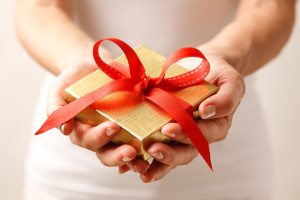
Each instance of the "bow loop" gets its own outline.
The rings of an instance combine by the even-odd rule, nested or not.
[[[130,77],[134,82],[139,82],[140,79],[145,77],[145,70],[140,60],[134,51],[129,45],[122,41],[118,39],[114,38],[106,38],[108,39],[103,39],[96,42],[93,49],[93,53],[94,59],[96,63],[103,72],[104,72],[113,79],[116,80],[124,78],[130,78],[123,74],[119,71],[108,64],[107,64],[100,58],[99,53],[99,47],[103,41],[107,40],[112,42],[119,46],[121,48],[125,55],[127,59],[129,65]]]
[[[204,80],[204,79],[207,75],[209,73],[210,67],[208,62],[205,56],[198,49],[190,47],[186,47],[186,48],[179,49],[174,52],[169,56],[164,65],[163,68],[162,72],[158,80],[162,83],[160,84],[169,87],[178,88],[182,88],[197,84]],[[172,65],[180,60],[185,58],[189,58],[190,57],[194,57],[202,59],[202,60],[199,66],[198,66],[193,70],[187,72],[183,74],[173,77],[168,78],[164,78],[166,72]]]

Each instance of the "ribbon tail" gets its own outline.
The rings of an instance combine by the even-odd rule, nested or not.
[[[183,105],[188,104],[175,96],[165,91],[158,88],[153,88],[146,97],[148,99],[164,110],[168,114],[178,123],[180,124],[183,130],[191,140],[194,145],[207,164],[212,171],[212,165],[210,156],[210,152],[209,145],[206,139],[193,119]]]
[[[112,93],[120,91],[127,91],[131,89],[132,88],[132,84],[125,79],[121,79],[113,82],[111,82],[85,95],[80,98],[73,101],[53,112],[44,123],[41,127],[35,134],[36,135],[43,133],[53,128],[55,128],[61,125],[77,115],[79,113],[87,107],[89,106],[96,101]]]

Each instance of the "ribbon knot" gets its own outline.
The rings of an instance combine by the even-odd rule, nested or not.
[[[204,80],[210,69],[208,61],[198,49],[189,47],[180,49],[171,54],[167,59],[163,67],[161,74],[158,78],[151,78],[145,74],[145,70],[140,60],[133,49],[127,43],[115,38],[107,38],[96,42],[93,49],[93,53],[95,61],[101,70],[113,79],[113,81],[77,99],[52,113],[43,125],[35,134],[40,134],[46,131],[59,126],[74,117],[84,109],[89,106],[97,109],[96,101],[112,93],[122,91],[141,93],[145,99],[150,101],[166,112],[175,121],[180,124],[182,129],[190,139],[210,168],[212,169],[210,154],[209,145],[205,138],[192,117],[192,106],[183,100],[169,92],[197,84]],[[110,41],[118,45],[124,53],[127,59],[130,73],[124,70],[124,66],[118,63],[113,63],[114,67],[106,63],[100,58],[98,50],[100,45],[105,40]],[[183,74],[173,77],[165,78],[165,74],[168,69],[173,64],[182,59],[189,57],[195,57],[203,59],[201,64],[193,70],[187,72]]]
[[[147,76],[140,81],[134,86],[134,91],[143,95],[147,95],[150,90],[157,85],[157,81],[156,80],[158,79],[154,79],[149,76]]]

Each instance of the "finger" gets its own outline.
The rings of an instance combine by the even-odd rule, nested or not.
[[[228,131],[231,125],[232,117],[233,116],[231,113],[231,115],[221,118],[216,119],[204,120],[200,120],[198,123],[198,125],[203,134],[208,142],[209,143],[217,142],[218,141],[223,140],[227,137]]]
[[[126,164],[124,165],[119,166],[119,174],[123,174],[131,170],[130,169]]]
[[[161,132],[161,133],[175,141],[186,144],[192,144],[191,140],[188,138],[186,134],[182,131],[181,126],[177,123],[168,123],[162,127]]]
[[[61,74],[57,77],[55,81],[52,85],[48,93],[48,104],[47,111],[48,115],[49,115],[56,110],[68,103],[63,99],[65,87],[66,88],[78,80],[79,80],[94,71],[95,71],[96,67],[93,64],[83,63],[79,65],[72,65],[63,70]]]
[[[147,161],[136,158],[136,159],[133,160],[127,163],[127,166],[132,170],[135,172],[139,173],[140,174],[145,174],[150,166],[150,165]]]
[[[109,166],[120,166],[125,164],[131,161],[136,157],[137,153],[137,151],[131,146],[126,144],[119,146],[114,145],[112,144],[108,144],[101,148],[96,152],[96,154],[98,158],[104,165]]]
[[[70,134],[70,138],[73,143],[78,145],[84,148],[88,149],[92,151],[96,151],[100,148],[106,144],[117,134],[120,129],[119,125],[114,122],[110,121],[105,122],[98,125],[94,127],[91,126],[83,123],[77,120],[76,121],[74,125],[74,131]]]
[[[66,105],[67,103],[64,99],[63,95],[64,97],[65,91],[64,93],[65,88],[90,73],[94,71],[96,68],[93,64],[83,63],[79,65],[73,65],[68,67],[57,77],[55,81],[52,85],[48,93],[47,113],[49,117],[49,115],[58,109]],[[71,133],[73,129],[73,125],[74,123],[73,119],[71,119],[60,126],[59,128],[63,134],[67,135]]]
[[[61,89],[66,87],[70,85],[91,73],[97,69],[97,67],[94,62],[83,62],[79,64],[71,64],[58,75],[56,80],[54,83],[55,88],[59,88]]]
[[[55,89],[50,89],[49,93],[48,94],[47,114],[48,117],[55,111],[64,106],[67,104],[65,100],[61,97],[61,95],[56,93]],[[57,127],[60,131],[62,133],[65,135],[69,135],[73,131],[74,125],[74,118],[73,118],[58,126],[60,127]]]
[[[72,130],[73,132],[74,122],[74,118],[73,118],[69,120],[57,128],[62,132],[60,133],[64,133],[62,134],[67,135],[71,134]]]
[[[67,103],[63,98],[59,91],[58,90],[57,92],[58,88],[51,88],[49,91],[48,96],[47,111],[47,115],[50,116],[53,112],[66,105]]]
[[[244,83],[242,78],[231,78],[231,80],[220,85],[218,92],[205,100],[201,103],[198,109],[200,117],[204,119],[218,118],[226,116],[233,113],[237,107],[243,96],[245,91],[245,88]]]
[[[147,152],[155,159],[162,163],[169,165],[183,165],[187,164],[193,160],[197,155],[197,151],[194,146],[191,145],[181,144],[168,145],[163,143],[154,143],[148,148]]]
[[[147,172],[147,173],[140,175],[141,180],[145,183],[147,183],[157,181],[161,179],[170,171],[176,167],[177,166],[173,166],[167,165],[163,163],[159,162],[155,160],[154,160],[151,165]]]

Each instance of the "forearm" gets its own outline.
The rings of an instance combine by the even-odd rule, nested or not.
[[[209,54],[211,53],[220,55],[243,75],[245,76],[257,70],[258,69],[278,54],[288,39],[292,30],[295,12],[294,0],[247,0],[243,0],[240,5],[234,21],[226,27],[214,38],[209,42],[201,47],[205,51]]]
[[[16,19],[16,28],[18,37],[31,56],[49,71],[57,75],[65,68],[69,65],[73,63],[85,61],[88,62],[92,61],[92,46],[94,41],[78,27],[73,22],[70,10],[71,6],[68,0],[61,1],[49,0],[30,0],[24,1],[20,0],[17,2]]]

